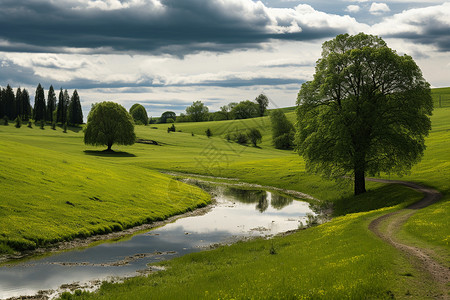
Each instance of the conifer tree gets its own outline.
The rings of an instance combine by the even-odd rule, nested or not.
[[[21,98],[20,100],[22,104],[21,103],[22,110],[22,114],[21,116],[22,120],[28,120],[31,116],[31,110],[30,99],[28,91],[25,89],[23,89],[21,94]]]
[[[63,117],[62,113],[64,105],[64,101],[63,92],[62,88],[61,88],[59,93],[57,107],[57,115],[56,122],[64,124],[63,123]]]
[[[3,99],[3,91],[5,90],[0,87],[0,118],[4,116],[5,114],[5,107]]]
[[[53,122],[53,112],[56,108],[56,97],[54,89],[52,85],[51,85],[48,92],[47,103],[47,117],[46,119],[51,122]]]
[[[76,89],[73,93],[68,109],[68,123],[74,125],[83,123],[83,117],[80,100],[79,97],[77,90]]]
[[[34,107],[33,116],[35,121],[42,120],[44,120],[46,116],[46,110],[45,99],[44,90],[39,82],[35,95]]]
[[[23,108],[21,99],[22,97],[22,91],[20,87],[18,87],[16,92],[15,101],[14,106],[15,104],[15,119],[23,114]]]
[[[5,114],[8,118],[10,120],[14,120],[15,118],[15,97],[14,92],[10,85],[8,84],[6,89],[3,91],[2,96],[5,106]]]
[[[62,114],[63,112],[63,117],[64,123],[67,123],[68,121],[68,107],[70,103],[70,97],[68,91],[66,90],[68,89],[64,90],[63,99],[64,97],[63,105],[64,103]]]

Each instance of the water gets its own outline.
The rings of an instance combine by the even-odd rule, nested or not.
[[[0,267],[0,298],[16,297],[23,295],[34,295],[40,290],[56,289],[64,284],[69,284],[74,282],[85,283],[95,280],[103,280],[113,277],[125,277],[139,275],[138,271],[147,269],[147,264],[199,251],[219,243],[229,243],[246,237],[263,236],[269,236],[298,228],[299,222],[305,223],[305,217],[307,213],[312,213],[308,203],[299,201],[263,190],[247,190],[216,186],[214,192],[217,196],[217,203],[209,212],[204,215],[183,218],[159,228],[134,236],[130,239],[112,243],[105,243],[89,248],[64,252],[42,258],[33,259],[9,266]]]

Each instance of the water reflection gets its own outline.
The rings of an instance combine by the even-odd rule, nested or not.
[[[55,289],[64,283],[85,282],[96,279],[104,279],[110,276],[135,276],[139,270],[145,269],[147,264],[195,252],[215,244],[233,242],[244,237],[273,235],[290,230],[296,229],[301,221],[305,223],[307,213],[312,213],[307,202],[295,201],[291,198],[261,190],[248,190],[224,186],[202,186],[214,194],[217,202],[208,214],[179,219],[175,222],[142,234],[137,235],[127,240],[114,243],[105,243],[86,249],[65,252],[39,259],[31,260],[12,266],[0,267],[0,298],[15,297],[22,295],[35,294],[38,290]]]

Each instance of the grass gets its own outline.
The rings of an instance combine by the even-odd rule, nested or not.
[[[404,274],[414,272],[403,257],[396,251],[376,238],[367,228],[369,222],[374,218],[399,207],[385,208],[379,210],[352,214],[336,218],[332,222],[287,236],[274,238],[270,241],[259,239],[248,242],[222,247],[216,250],[192,254],[161,263],[168,270],[143,277],[133,278],[120,285],[104,283],[98,293],[90,294],[84,293],[78,298],[83,299],[146,299],[150,296],[156,299],[267,299],[389,299],[393,296],[400,298],[407,293],[423,296],[422,290],[428,282],[420,283],[413,277],[398,276],[398,264],[404,265],[400,271]],[[419,199],[420,195],[402,187],[410,196],[408,203]],[[377,191],[377,196],[383,197],[385,191]]]
[[[117,157],[104,156],[100,151],[94,156],[84,154],[79,133],[70,133],[66,136],[52,130],[45,130],[24,128],[18,129],[11,126],[0,127],[0,155],[2,198],[0,204],[0,252],[9,253],[13,250],[26,250],[60,241],[120,230],[141,224],[163,219],[206,204],[210,201],[210,197],[200,189],[179,183],[155,171],[130,165],[126,167],[119,161],[125,158],[121,152]]]
[[[368,183],[369,193],[353,198],[351,185],[327,181],[306,172],[303,159],[290,151],[275,150],[271,145],[269,118],[264,117],[249,120],[175,124],[183,132],[167,133],[167,125],[136,126],[138,138],[157,140],[162,146],[138,144],[128,147],[112,147],[123,153],[118,157],[105,156],[82,144],[82,133],[23,128],[17,129],[12,126],[0,127],[0,148],[1,184],[7,188],[11,200],[0,203],[0,223],[9,220],[7,216],[25,217],[14,231],[17,237],[36,243],[39,239],[31,235],[28,220],[50,219],[39,234],[50,241],[52,235],[59,237],[65,224],[81,233],[94,225],[79,220],[87,212],[87,220],[97,221],[100,228],[132,223],[136,220],[149,221],[148,216],[167,196],[168,186],[172,181],[166,176],[155,171],[162,170],[237,178],[243,181],[297,190],[334,204],[336,218],[330,223],[273,240],[275,254],[270,254],[273,241],[257,240],[190,255],[162,263],[168,267],[167,271],[129,280],[120,285],[104,284],[99,292],[94,294],[82,293],[79,297],[89,299],[106,298],[137,299],[151,296],[155,298],[360,298],[407,298],[411,295],[421,298],[429,297],[426,292],[433,284],[427,277],[415,270],[399,252],[376,238],[367,228],[370,221],[382,214],[403,207],[421,196],[405,187]],[[444,194],[442,201],[419,212],[406,223],[403,235],[416,242],[448,253],[448,225],[450,177],[450,108],[444,100],[442,108],[437,108],[432,117],[433,129],[426,141],[427,147],[423,160],[401,179],[414,181],[437,188]],[[261,128],[264,140],[259,148],[231,143],[221,138],[220,133],[230,129],[244,130],[253,126]],[[161,217],[208,201],[207,196],[196,189],[197,195],[169,211],[157,211],[156,215]],[[12,237],[9,226],[0,226],[0,237],[4,241]],[[448,89],[433,90],[434,101],[440,92],[442,100],[450,94]],[[55,222],[50,209],[59,209],[60,218]],[[180,196],[186,193],[187,186],[176,184]],[[105,211],[112,208],[117,216],[108,219]],[[215,135],[209,139],[204,135],[208,127]],[[92,201],[90,197],[111,201],[107,203]],[[4,242],[0,244],[0,251],[9,251]],[[145,198],[154,191],[159,196]],[[296,118],[292,111],[287,113],[289,118]],[[392,180],[398,177],[384,175]]]

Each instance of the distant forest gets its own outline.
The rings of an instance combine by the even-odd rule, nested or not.
[[[80,99],[76,89],[70,98],[67,90],[60,89],[58,99],[52,85],[47,92],[47,101],[45,98],[45,92],[43,87],[39,83],[36,89],[35,96],[34,107],[31,106],[29,92],[25,89],[17,88],[16,93],[9,84],[4,88],[0,88],[0,116],[4,121],[20,119],[22,121],[41,121],[54,124],[61,123],[59,124],[77,125],[83,123],[83,116]]]

